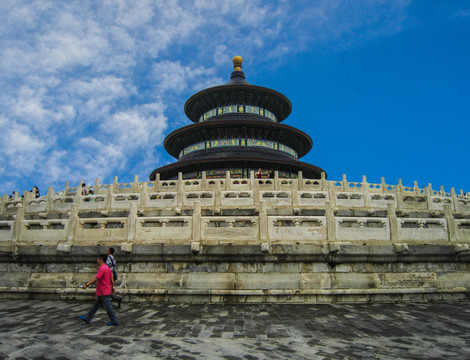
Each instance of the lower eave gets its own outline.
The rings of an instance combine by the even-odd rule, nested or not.
[[[176,177],[179,172],[184,173],[199,171],[204,171],[223,168],[246,168],[255,169],[259,168],[266,169],[271,169],[295,173],[302,171],[304,178],[316,179],[321,178],[321,174],[324,170],[316,166],[299,161],[274,160],[253,158],[240,158],[236,159],[209,159],[193,161],[179,161],[156,169],[149,175],[150,181],[154,181],[158,172],[161,180],[167,180]]]

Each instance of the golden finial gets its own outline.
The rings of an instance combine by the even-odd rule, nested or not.
[[[243,60],[241,56],[234,56],[232,60],[233,62],[234,67],[234,71],[241,71],[242,69],[242,64]]]

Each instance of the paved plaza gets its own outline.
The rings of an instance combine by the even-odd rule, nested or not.
[[[352,304],[330,305],[232,304],[192,304],[125,303],[116,311],[121,326],[111,327],[105,325],[108,320],[106,313],[101,308],[89,326],[78,318],[87,312],[93,302],[22,300],[0,300],[0,358],[7,359],[223,359],[231,360],[278,359],[470,359],[470,302],[411,304]]]

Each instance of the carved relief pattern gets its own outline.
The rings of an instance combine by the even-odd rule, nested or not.
[[[260,107],[256,106],[247,105],[239,104],[234,104],[232,105],[224,106],[215,108],[210,110],[206,112],[199,118],[199,122],[205,121],[215,116],[226,114],[241,113],[245,113],[249,114],[260,115],[269,119],[272,121],[277,122],[277,117],[270,111]]]
[[[233,138],[231,139],[222,139],[200,142],[189,146],[180,151],[179,157],[186,155],[195,151],[219,147],[243,146],[254,147],[262,147],[274,149],[279,150],[297,158],[298,158],[298,154],[295,150],[290,147],[280,143],[272,141],[259,139],[244,139]]]

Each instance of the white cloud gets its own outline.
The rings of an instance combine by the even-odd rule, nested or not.
[[[66,2],[57,0],[5,1],[0,2],[0,85],[3,90],[0,94],[0,123],[6,140],[0,144],[0,153],[6,161],[0,180],[0,191],[12,192],[7,185],[27,186],[28,175],[44,185],[84,179],[90,181],[97,176],[109,182],[114,174],[127,169],[144,171],[144,179],[164,158],[154,152],[154,148],[161,145],[166,131],[182,123],[182,105],[189,95],[206,87],[225,83],[231,70],[230,58],[241,54],[245,59],[256,58],[261,62],[286,61],[282,57],[311,49],[313,45],[354,33],[358,29],[366,29],[366,38],[400,30],[408,1],[372,1],[359,4],[343,1],[255,2],[247,0],[219,1],[214,0],[178,1],[148,0],[107,0],[98,4],[94,1]],[[167,118],[174,115],[169,127]]]

